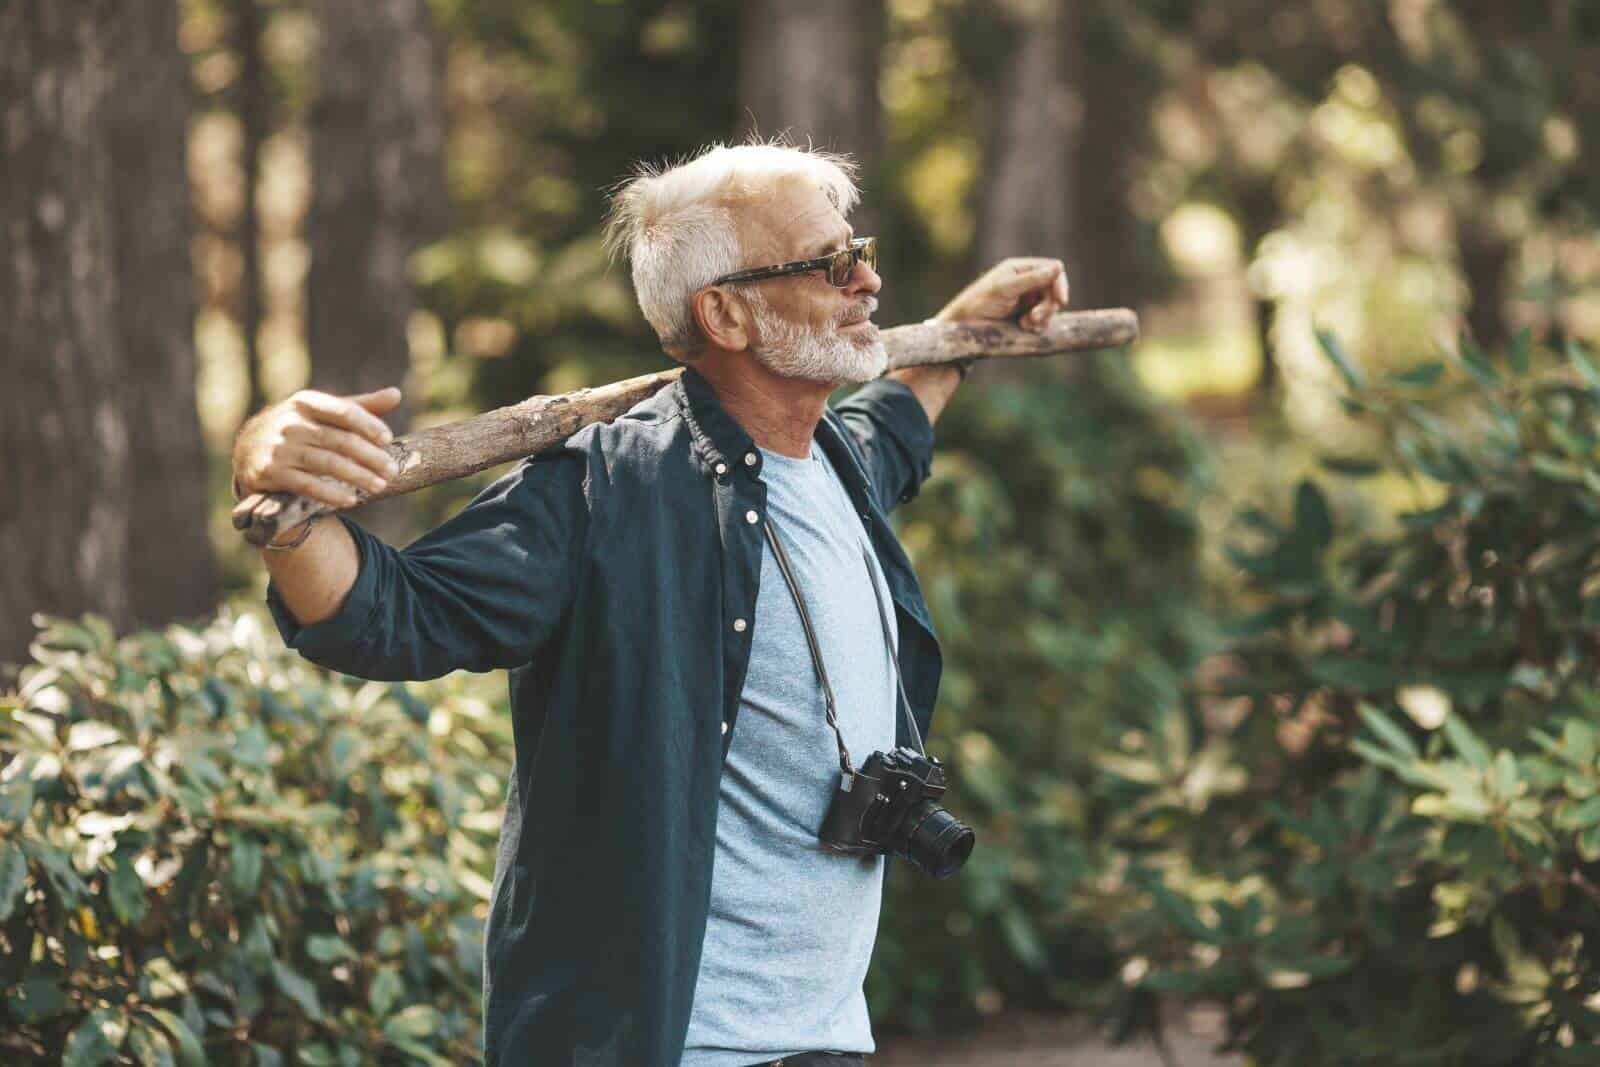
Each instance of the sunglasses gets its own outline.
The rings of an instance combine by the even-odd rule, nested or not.
[[[712,281],[712,285],[750,281],[822,270],[831,285],[842,288],[848,285],[857,262],[863,262],[870,268],[875,269],[877,264],[877,239],[873,237],[861,237],[850,241],[846,248],[817,258],[739,271],[721,276]]]

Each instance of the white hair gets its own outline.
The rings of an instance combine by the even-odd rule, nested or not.
[[[605,229],[606,247],[612,256],[624,251],[631,263],[634,285],[641,310],[658,335],[664,351],[681,360],[694,357],[701,345],[691,306],[693,295],[717,277],[746,267],[734,210],[739,204],[766,195],[781,178],[803,178],[818,184],[841,215],[848,215],[860,198],[854,179],[856,164],[846,155],[793,146],[780,140],[729,146],[717,143],[672,166],[639,165],[613,192]]]

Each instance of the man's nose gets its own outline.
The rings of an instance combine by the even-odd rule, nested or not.
[[[875,294],[882,288],[882,281],[880,275],[863,260],[856,260],[844,291],[848,294]]]

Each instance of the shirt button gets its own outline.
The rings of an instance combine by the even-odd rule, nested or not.
[[[727,721],[723,721],[721,725],[721,730],[723,734],[727,734],[729,727]]]
[[[733,629],[737,632],[744,632],[747,627],[747,621],[743,618],[736,618],[733,623]]]
[[[744,461],[747,466],[755,466],[757,462],[757,454],[754,452],[747,452],[744,457]]]
[[[748,524],[756,524],[759,520],[759,514],[754,510],[748,510],[744,516]]]
[[[727,464],[719,461],[714,468],[716,474],[720,476],[727,472]]]

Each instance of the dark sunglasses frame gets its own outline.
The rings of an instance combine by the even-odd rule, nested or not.
[[[829,283],[839,288],[847,286],[857,261],[864,261],[869,268],[876,268],[876,255],[877,239],[873,237],[860,237],[852,240],[844,249],[816,258],[744,270],[720,276],[712,281],[712,285],[759,280],[774,277],[805,273],[815,270],[823,270]]]

